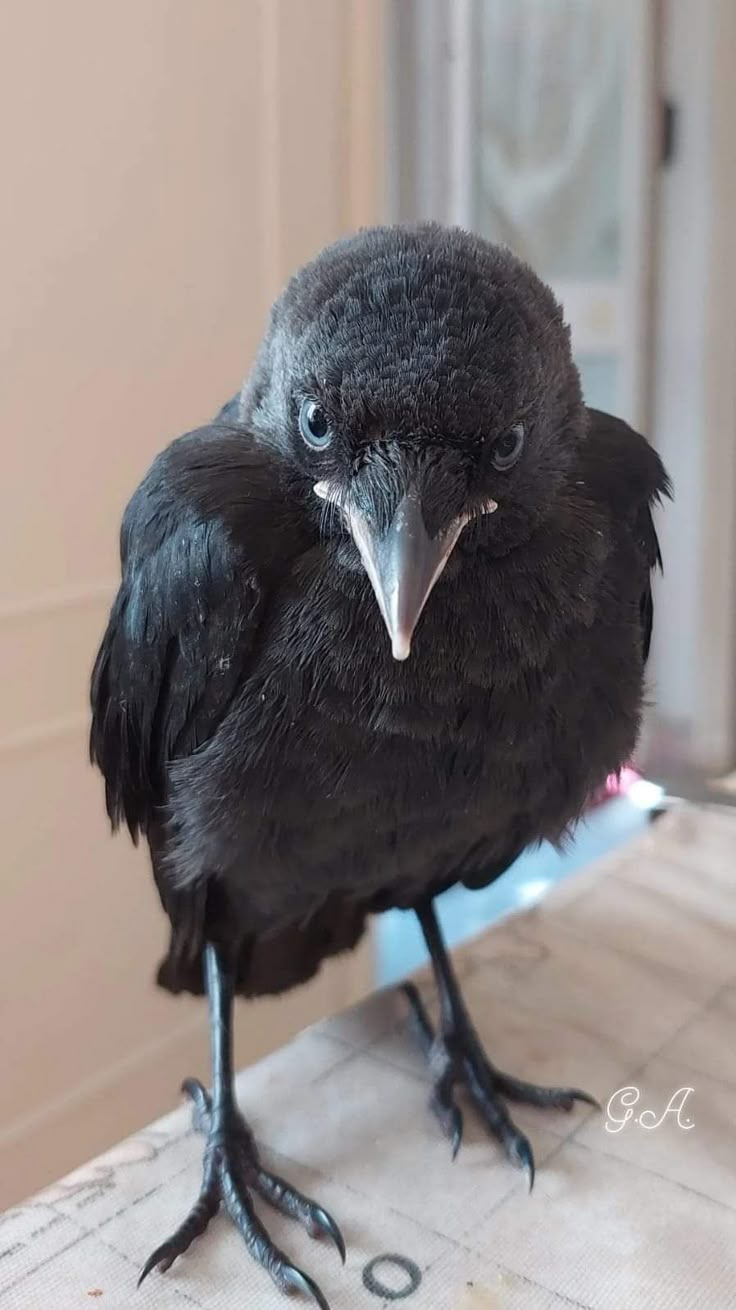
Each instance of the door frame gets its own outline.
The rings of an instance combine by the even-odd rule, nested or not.
[[[678,790],[700,794],[705,779],[733,767],[736,756],[736,228],[736,153],[732,128],[736,115],[736,90],[732,70],[732,53],[736,46],[736,12],[731,0],[663,0],[664,53],[659,65],[663,93],[675,108],[676,137],[673,158],[660,177],[654,372],[654,438],[674,481],[675,498],[659,522],[666,569],[659,591],[653,658],[658,702],[651,744],[653,762]]]

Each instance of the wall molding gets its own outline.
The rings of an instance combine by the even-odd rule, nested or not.
[[[50,592],[37,594],[0,604],[0,623],[19,621],[27,618],[67,609],[80,609],[102,604],[110,604],[119,584],[116,579],[104,582],[83,584],[79,586],[56,589]]]

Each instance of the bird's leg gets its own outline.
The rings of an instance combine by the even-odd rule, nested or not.
[[[534,1179],[534,1157],[528,1138],[514,1125],[503,1100],[520,1102],[542,1107],[571,1109],[577,1100],[597,1106],[595,1099],[579,1089],[537,1086],[501,1072],[488,1059],[468,1012],[444,942],[432,901],[427,901],[416,910],[431,958],[440,1001],[440,1031],[436,1033],[416,987],[407,983],[404,990],[410,1002],[417,1035],[429,1058],[435,1077],[431,1105],[453,1145],[453,1159],[457,1154],[462,1140],[463,1118],[454,1098],[454,1088],[459,1085],[465,1086],[488,1129],[499,1141],[511,1161],[525,1170],[531,1189]]]
[[[289,1261],[286,1255],[274,1245],[255,1212],[252,1196],[256,1194],[272,1207],[302,1223],[312,1236],[326,1235],[334,1241],[344,1263],[345,1245],[338,1226],[325,1210],[262,1166],[251,1130],[238,1109],[234,1096],[232,1045],[233,972],[222,950],[209,944],[205,948],[205,980],[209,1002],[213,1088],[211,1096],[197,1079],[187,1079],[182,1087],[194,1104],[194,1126],[206,1136],[201,1189],[192,1209],[173,1235],[159,1246],[148,1259],[139,1278],[139,1285],[155,1266],[163,1272],[202,1234],[222,1204],[241,1234],[252,1257],[265,1268],[281,1291],[301,1291],[311,1296],[322,1310],[330,1309],[316,1282]]]

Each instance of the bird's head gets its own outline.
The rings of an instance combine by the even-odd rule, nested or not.
[[[412,228],[372,228],[331,246],[295,275],[274,307],[270,327],[242,396],[242,417],[254,435],[284,456],[325,531],[349,532],[372,585],[397,659],[409,656],[413,632],[432,589],[452,557],[454,570],[474,551],[499,556],[520,545],[555,508],[585,426],[585,410],[561,310],[549,289],[508,251],[462,231],[428,224]]]

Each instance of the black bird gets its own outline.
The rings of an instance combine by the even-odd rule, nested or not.
[[[496,1069],[482,1050],[440,933],[432,898],[455,883],[480,888],[500,876],[529,843],[561,839],[594,790],[629,758],[637,740],[652,619],[651,572],[661,562],[650,509],[669,486],[661,461],[645,440],[621,421],[585,407],[561,309],[549,289],[511,253],[463,231],[431,225],[367,230],[331,246],[293,278],[276,304],[252,373],[213,424],[176,440],[158,457],[128,506],[121,531],[122,580],[93,673],[91,753],[105,775],[108,815],[146,838],[172,938],[158,981],[173,992],[206,990],[210,1007],[213,1090],[186,1081],[206,1143],[202,1189],[189,1216],[143,1267],[167,1269],[224,1205],[252,1253],[282,1289],[302,1289],[327,1307],[318,1286],[272,1244],[253,1207],[255,1194],[345,1249],[338,1227],[323,1209],[265,1170],[232,1094],[231,1017],[233,997],[279,993],[308,979],[326,957],[355,946],[371,914],[396,906],[417,911],[431,956],[441,1003],[438,1033],[410,988],[417,1028],[433,1051],[433,1107],[457,1152],[463,1125],[453,1092],[462,1083],[507,1155],[533,1178],[532,1147],[507,1114],[506,1101],[570,1108],[585,1092],[532,1086]]]

